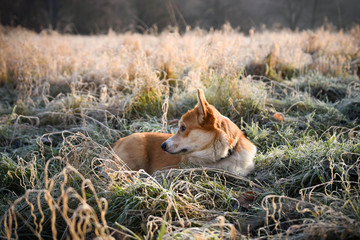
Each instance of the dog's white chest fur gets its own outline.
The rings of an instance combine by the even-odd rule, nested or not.
[[[256,152],[256,147],[253,152],[249,152],[245,150],[241,151],[240,153],[236,152],[232,155],[228,157],[218,161],[211,165],[209,166],[211,167],[224,169],[239,175],[243,176],[247,175],[250,171],[252,171],[254,167],[254,163],[253,160],[255,156]]]
[[[187,156],[187,160],[192,163],[197,165],[204,166],[212,168],[217,168],[226,170],[239,175],[244,176],[248,174],[249,172],[253,170],[254,166],[254,162],[253,160],[256,154],[257,149],[254,145],[250,152],[243,149],[240,152],[236,151],[231,155],[227,156],[229,149],[228,147],[220,149],[214,150],[214,148],[211,148],[196,152],[193,153]]]

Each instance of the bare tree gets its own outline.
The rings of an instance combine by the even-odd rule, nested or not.
[[[339,28],[342,28],[342,13],[341,6],[339,0],[336,0],[336,4],[338,19],[338,24]]]
[[[295,30],[298,25],[300,18],[304,9],[305,4],[305,0],[283,0],[282,2],[283,2],[285,7],[285,11],[283,12],[283,16],[285,20],[288,24],[291,30]]]
[[[48,9],[50,21],[51,29],[55,30],[57,29],[58,13],[58,4],[57,0],[48,0]]]
[[[315,27],[317,12],[318,14],[318,8],[319,0],[313,0],[312,14],[311,19],[311,28],[314,28]]]

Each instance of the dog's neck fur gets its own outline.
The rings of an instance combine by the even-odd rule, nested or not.
[[[249,161],[246,159],[253,159],[256,152],[256,148],[249,152],[245,151],[238,151],[238,148],[240,148],[241,142],[240,144],[241,139],[237,139],[237,140],[233,147],[228,146],[224,147],[223,143],[218,142],[217,144],[218,146],[213,145],[213,149],[206,149],[202,151],[196,152],[184,157],[184,160],[197,165],[210,167],[211,168],[217,168],[224,169],[237,174],[244,176],[248,174],[254,167],[253,161]]]
[[[233,156],[236,151],[236,149],[238,145],[239,138],[237,137],[234,141],[230,142],[229,140],[229,136],[227,135],[225,131],[218,129],[218,133],[216,135],[212,145],[201,151],[198,151],[190,154],[186,157],[190,162],[201,165],[205,165],[209,163],[215,163],[219,161],[225,160],[230,157]],[[240,131],[240,129],[237,130]]]
[[[228,154],[226,156],[222,157],[218,160],[216,162],[223,160],[231,156],[235,153],[236,149],[236,148],[238,145],[238,140],[235,145],[231,148],[228,149]]]

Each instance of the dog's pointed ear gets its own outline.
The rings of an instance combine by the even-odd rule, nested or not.
[[[204,122],[204,118],[205,119],[207,114],[207,110],[208,104],[205,98],[205,96],[202,90],[200,89],[196,90],[198,91],[197,99],[198,99],[197,109],[199,114],[199,122],[200,124]]]

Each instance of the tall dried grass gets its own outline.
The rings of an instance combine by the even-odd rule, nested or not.
[[[207,32],[197,29],[182,34],[172,31],[149,35],[131,33],[96,36],[81,36],[61,35],[55,32],[38,34],[22,29],[0,28],[0,142],[1,206],[1,237],[9,239],[110,239],[127,237],[131,239],[193,239],[288,238],[292,239],[329,238],[343,239],[359,237],[360,208],[359,189],[360,135],[359,129],[360,97],[359,79],[349,65],[358,56],[360,28],[354,27],[350,32],[335,32],[322,28],[315,31],[289,32],[254,32],[248,37],[224,25],[223,30]],[[223,171],[185,166],[177,170],[160,171],[151,176],[143,172],[131,172],[114,154],[109,147],[117,138],[139,131],[175,132],[176,128],[168,121],[180,116],[196,104],[196,88],[203,88],[209,102],[240,126],[260,150],[256,158],[256,170],[247,178],[242,178]],[[282,121],[274,118],[274,114],[282,115]]]

